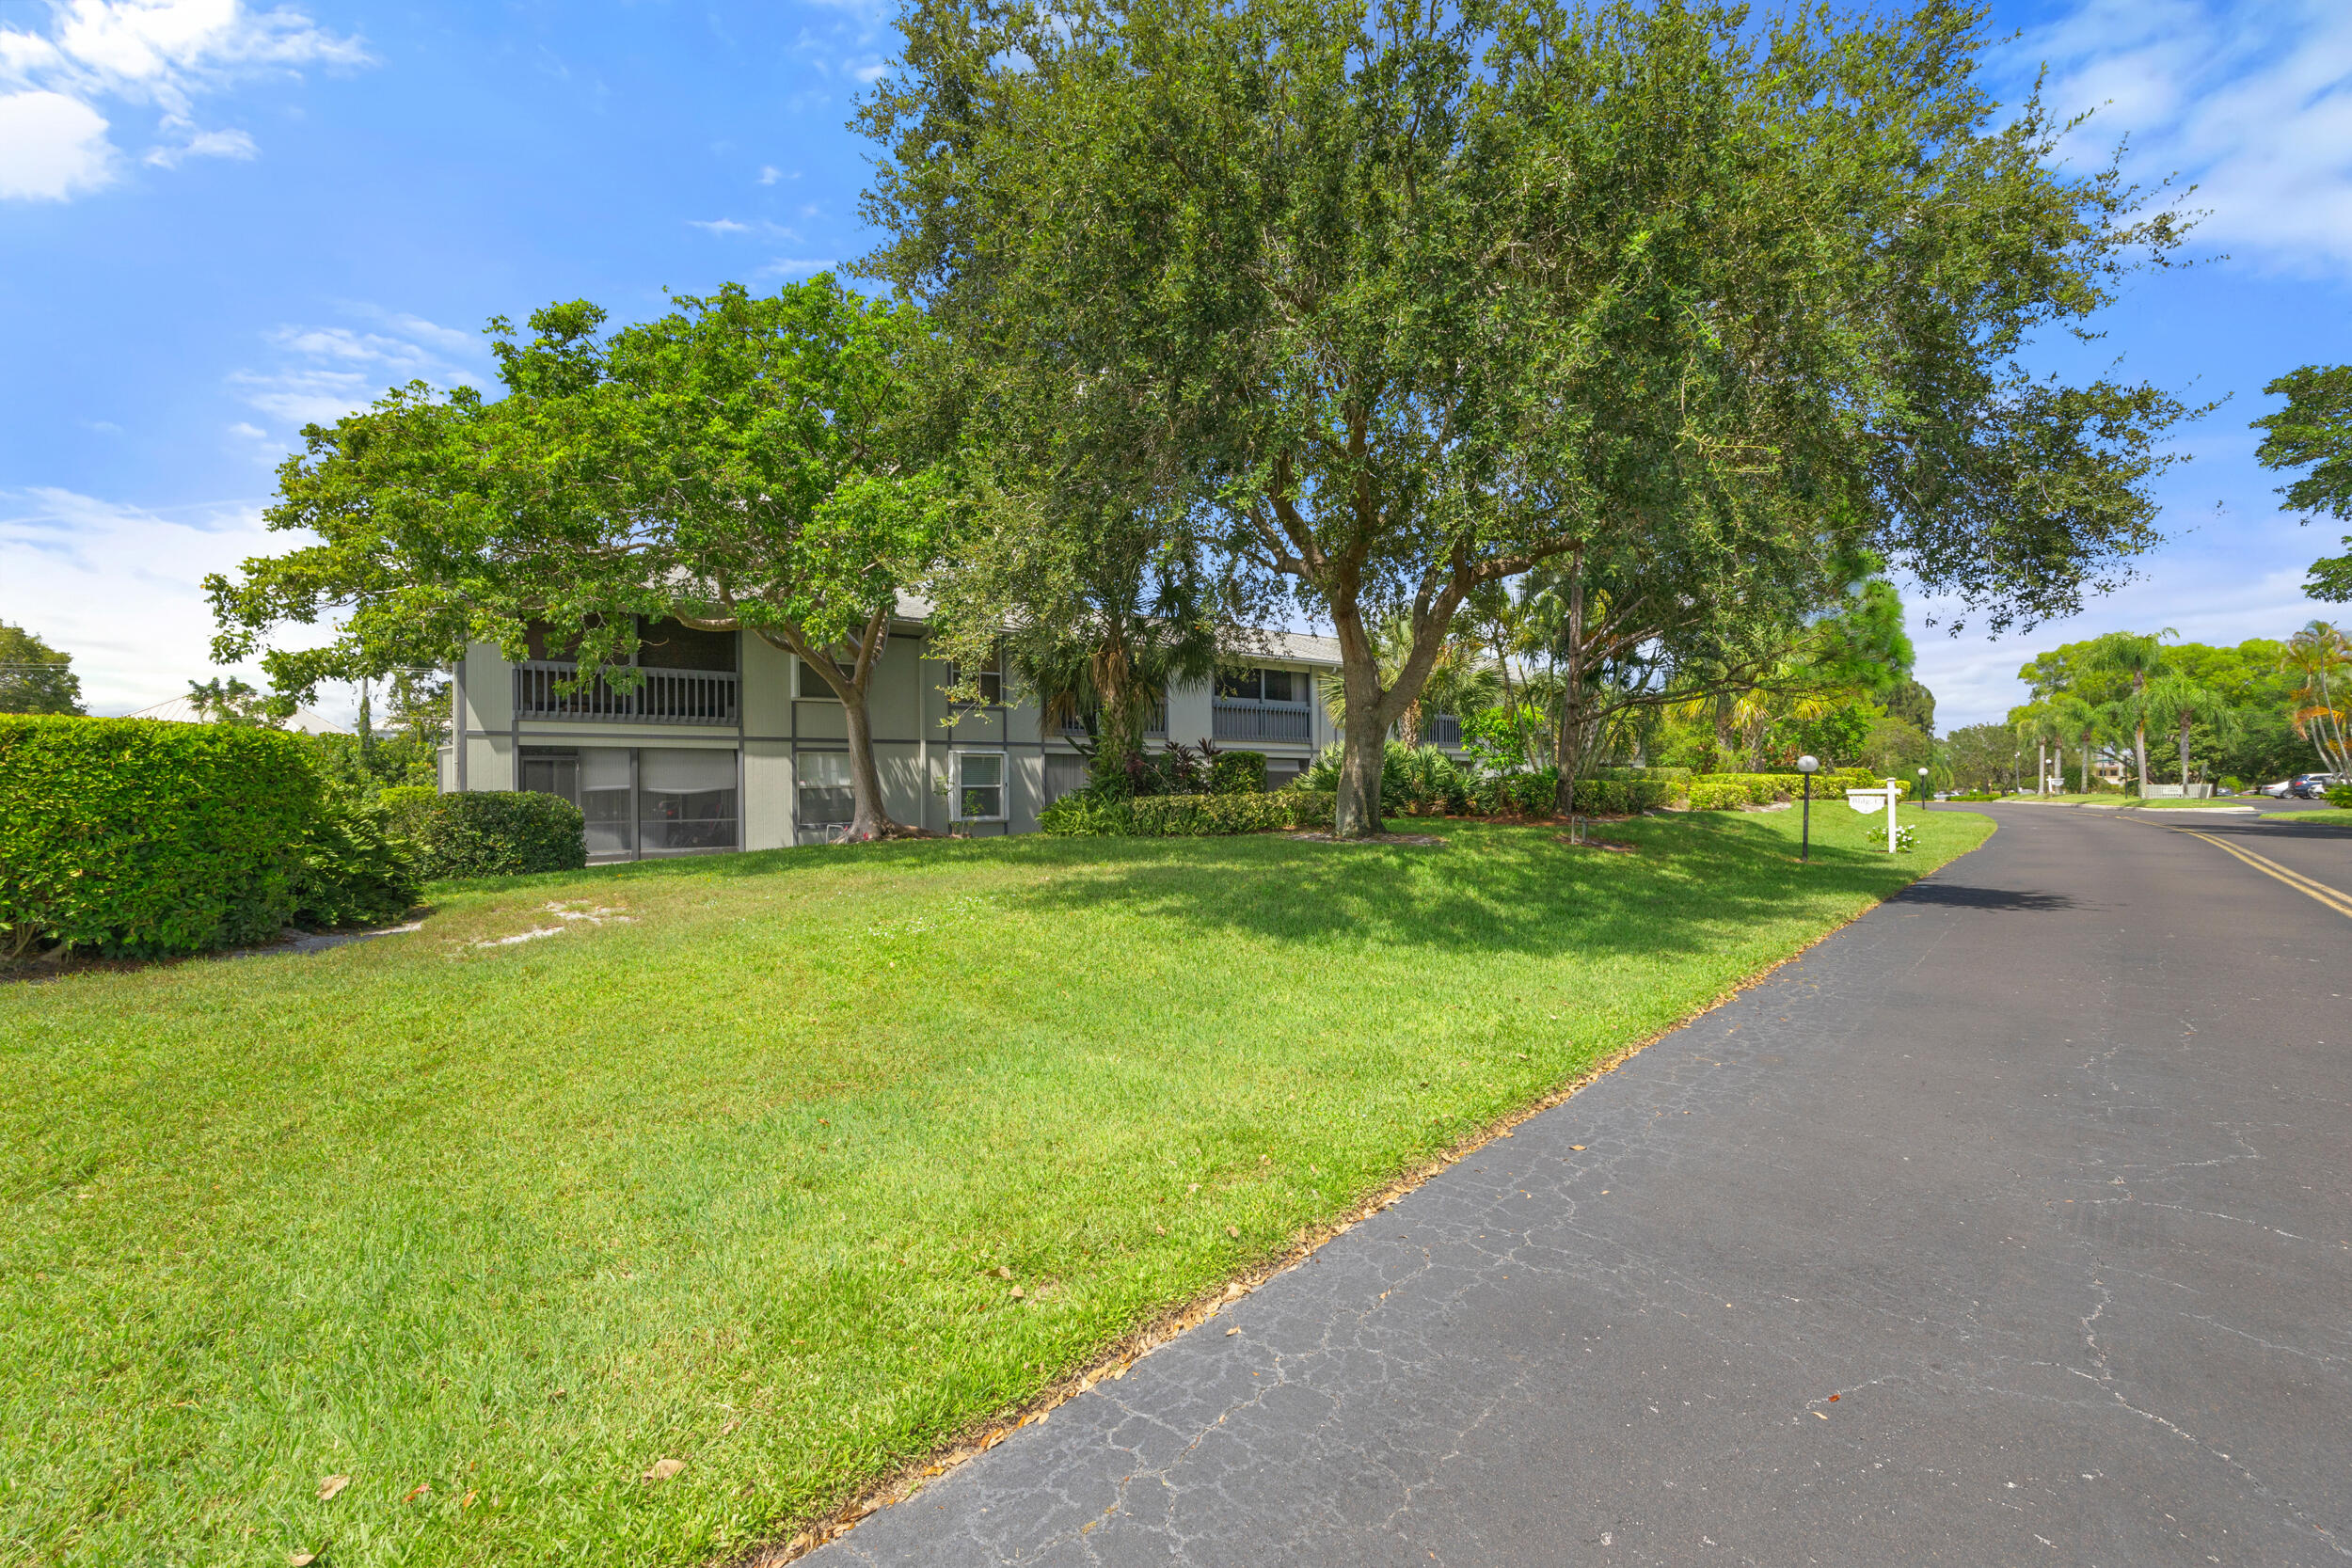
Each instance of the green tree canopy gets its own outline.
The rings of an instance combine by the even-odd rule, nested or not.
[[[2146,482],[2164,464],[2153,440],[2185,411],[2153,388],[2034,378],[2017,361],[2041,331],[2081,327],[2128,265],[2168,252],[2177,229],[2108,169],[2075,174],[2052,155],[2061,129],[2034,101],[1999,110],[1975,83],[1979,13],[1936,0],[1899,19],[1835,23],[1808,9],[1753,24],[1745,8],[1691,5],[1427,8],[1392,0],[1146,0],[1111,11],[1074,0],[998,8],[921,0],[904,13],[905,51],[862,117],[883,149],[866,211],[888,238],[869,264],[924,304],[966,361],[1066,388],[1072,420],[1156,432],[1221,521],[1236,581],[1263,607],[1287,597],[1337,633],[1347,709],[1340,829],[1376,831],[1382,737],[1416,699],[1467,598],[1485,585],[1564,559],[1622,583],[1648,569],[1724,623],[1810,610],[1836,592],[1830,562],[1867,545],[2001,625],[2073,610],[2154,541]],[[1376,627],[1404,614],[1412,654],[1384,678]]]
[[[2306,469],[2305,473],[2276,492],[2284,497],[2282,508],[2352,521],[2352,364],[2328,367],[2304,366],[2267,384],[2265,393],[2289,399],[2285,407],[2251,422],[2265,435],[2257,451],[2257,461],[2273,469]],[[2352,554],[2320,559],[2312,566],[2305,592],[2312,598],[2333,602],[2352,601]],[[2342,541],[2352,547],[2352,536]]]
[[[670,314],[608,334],[602,309],[580,300],[534,311],[523,342],[504,320],[491,324],[506,395],[494,403],[463,387],[444,399],[419,383],[390,392],[367,411],[304,431],[308,451],[283,465],[269,527],[316,532],[321,544],[246,562],[240,578],[209,578],[222,662],[250,656],[278,625],[342,613],[340,635],[319,649],[269,649],[263,660],[280,694],[307,694],[321,679],[380,676],[404,667],[455,663],[469,641],[495,641],[509,659],[526,658],[533,630],[576,656],[580,676],[628,684],[641,616],[753,633],[805,660],[846,707],[857,837],[898,832],[882,804],[865,699],[902,588],[930,565],[946,510],[946,470],[918,455],[906,360],[918,325],[911,312],[857,298],[823,276],[760,298],[733,284],[707,297],[678,296]]]
[[[83,714],[79,680],[71,668],[71,656],[53,647],[21,626],[0,621],[0,713],[44,714]]]

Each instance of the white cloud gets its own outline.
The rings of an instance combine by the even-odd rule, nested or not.
[[[270,438],[269,433],[248,422],[240,421],[228,426],[230,434],[250,439],[266,440]]]
[[[268,532],[255,502],[234,502],[173,510],[167,515],[56,488],[0,491],[0,619],[22,625],[71,656],[91,712],[123,714],[185,693],[187,683],[219,673],[209,655],[214,624],[199,583],[208,571],[232,572],[249,556],[282,553],[310,540],[308,534]],[[258,686],[265,684],[257,666],[238,666],[236,672]]]
[[[107,135],[108,121],[85,103],[56,91],[35,90],[0,95],[0,198],[64,200],[104,184],[112,178],[113,150]]]
[[[2045,63],[2052,73],[2045,100],[2058,112],[2097,111],[2067,149],[2077,161],[2102,160],[2118,140],[2130,137],[2126,171],[2145,184],[2171,173],[2198,188],[2185,205],[2209,212],[2196,234],[2200,245],[2300,270],[2331,270],[2352,261],[2352,7],[2334,0],[2221,7],[2200,0],[2082,0],[2070,14],[2024,37],[2010,60],[2026,71]]]
[[[780,169],[773,166],[762,166],[755,182],[762,185],[772,185],[786,177]],[[790,178],[799,178],[797,173]]]
[[[177,145],[159,145],[150,150],[142,161],[151,166],[169,168],[191,157],[221,157],[249,161],[258,155],[258,149],[252,137],[243,130],[203,131],[187,128],[186,139]]]
[[[690,226],[703,230],[714,235],[721,236],[750,231],[750,226],[732,219],[722,218],[715,220],[688,220]]]
[[[762,269],[763,274],[784,277],[808,277],[833,269],[839,264],[834,259],[810,259],[778,258]]]
[[[442,389],[460,384],[485,385],[487,376],[452,358],[455,355],[480,355],[482,343],[471,336],[411,315],[387,313],[373,307],[353,306],[352,313],[379,320],[389,330],[377,333],[341,326],[279,326],[265,336],[277,361],[267,369],[239,369],[227,378],[241,401],[286,427],[328,422],[368,405],[391,387],[419,379]]]
[[[859,83],[870,86],[886,73],[888,68],[886,62],[877,60],[854,66],[850,72]]]
[[[10,103],[38,121],[0,121],[0,197],[62,198],[103,182],[113,159],[106,118],[93,105],[109,99],[160,109],[157,141],[141,161],[167,169],[191,157],[251,158],[258,149],[242,129],[201,129],[193,119],[193,100],[261,74],[294,71],[306,66],[356,67],[371,61],[360,40],[326,32],[291,7],[255,13],[237,0],[66,0],[52,7],[45,32],[0,26],[0,88],[21,89],[0,99],[0,115]],[[56,101],[24,107],[24,100]],[[80,112],[70,117],[58,103]]]

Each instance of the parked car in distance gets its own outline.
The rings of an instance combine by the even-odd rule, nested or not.
[[[2327,789],[2337,781],[2332,773],[2320,772],[2299,775],[2291,781],[2287,793],[2298,799],[2309,800],[2324,798]]]
[[[2259,786],[2258,793],[2275,799],[2284,798],[2293,784],[2293,780],[2283,780]]]

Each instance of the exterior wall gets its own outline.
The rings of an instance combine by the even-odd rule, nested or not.
[[[846,723],[837,701],[800,697],[798,660],[754,634],[738,639],[739,720],[731,723],[681,723],[516,716],[514,670],[486,643],[470,647],[453,682],[456,733],[441,762],[443,790],[511,790],[518,784],[518,751],[537,746],[723,750],[739,755],[736,807],[740,847],[761,849],[824,841],[825,828],[799,825],[798,784],[813,756],[847,754]],[[946,833],[951,826],[946,790],[960,752],[990,752],[1004,758],[1005,820],[954,824],[957,831],[981,837],[1035,831],[1045,800],[1047,755],[1076,756],[1076,748],[1059,734],[1045,736],[1035,705],[1001,705],[952,712],[945,694],[949,666],[929,656],[919,626],[894,632],[874,672],[870,694],[875,754],[887,810],[902,823]],[[1306,741],[1225,741],[1221,747],[1263,751],[1271,764],[1302,767],[1339,737],[1315,684],[1330,666],[1307,658],[1269,657],[1252,662],[1299,673],[1310,682]],[[1212,684],[1179,686],[1168,694],[1168,740],[1196,745],[1215,735],[1216,699]]]

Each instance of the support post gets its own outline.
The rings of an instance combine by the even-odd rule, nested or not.
[[[1884,781],[1887,793],[1887,852],[1891,854],[1896,851],[1897,821],[1897,805],[1899,799],[1899,781],[1889,778]]]
[[[1801,863],[1809,861],[1809,810],[1812,774],[1808,772],[1804,775],[1804,792],[1803,823],[1801,833]]]

